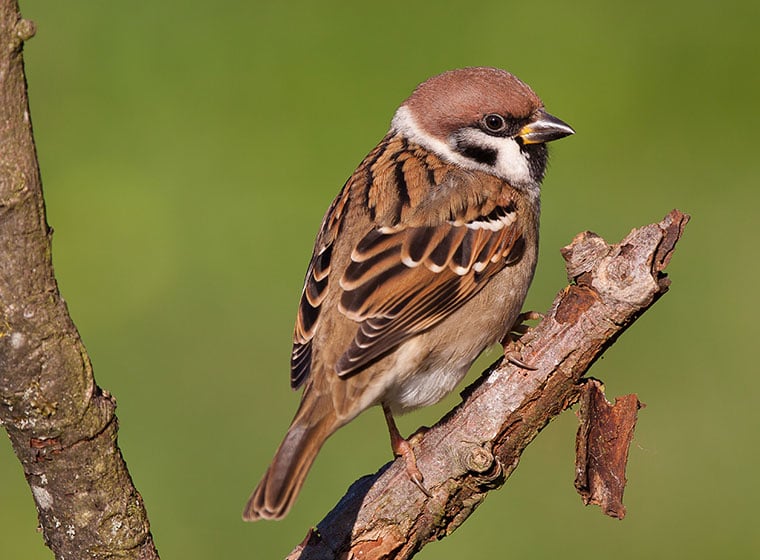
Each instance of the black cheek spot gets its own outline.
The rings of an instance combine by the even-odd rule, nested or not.
[[[457,151],[464,156],[477,162],[485,165],[493,167],[496,162],[498,154],[495,149],[468,144],[458,143],[456,147]]]

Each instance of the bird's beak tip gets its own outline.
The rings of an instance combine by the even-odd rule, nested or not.
[[[565,122],[543,110],[540,110],[532,121],[527,124],[519,131],[518,135],[522,140],[524,144],[533,144],[549,142],[563,138],[570,135],[575,134],[575,130]]]

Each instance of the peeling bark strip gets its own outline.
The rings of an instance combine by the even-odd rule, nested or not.
[[[576,471],[575,486],[586,505],[590,504],[599,505],[605,514],[620,519],[625,518],[626,510],[622,502],[623,494],[626,482],[625,473],[629,449],[637,419],[638,410],[644,406],[634,394],[616,398],[614,406],[605,399],[602,382],[590,378],[584,385],[578,415],[580,422],[576,438]]]
[[[134,487],[117,444],[115,401],[95,384],[89,359],[59,292],[51,264],[51,232],[46,222],[43,196],[32,133],[22,56],[23,42],[34,36],[35,24],[20,17],[17,0],[0,0],[0,423],[6,428],[34,497],[45,542],[59,559],[158,559],[141,496]]]
[[[415,447],[417,464],[433,497],[428,498],[409,481],[403,461],[391,462],[375,474],[356,481],[335,507],[290,555],[288,559],[368,558],[377,559],[410,558],[429,541],[445,537],[456,529],[482,502],[488,491],[501,486],[516,467],[523,450],[555,415],[579,400],[587,383],[581,378],[605,349],[667,290],[670,282],[663,272],[689,218],[675,209],[660,222],[632,231],[620,244],[610,245],[592,232],[581,233],[562,251],[571,284],[560,292],[542,322],[506,350],[511,356],[536,368],[528,371],[506,360],[494,366],[462,394],[465,401],[421,437]]]

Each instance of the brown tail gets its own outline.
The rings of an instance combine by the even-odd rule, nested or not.
[[[332,405],[320,406],[325,403],[317,403],[305,396],[297,413],[275,455],[268,469],[249,499],[243,513],[243,520],[248,521],[256,521],[260,519],[281,519],[287,514],[294,502],[303,484],[307,474],[317,454],[324,442],[338,427]]]

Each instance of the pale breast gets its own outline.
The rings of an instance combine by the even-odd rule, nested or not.
[[[473,299],[433,329],[403,344],[393,356],[393,363],[387,365],[396,375],[383,375],[384,387],[378,399],[388,405],[394,413],[401,413],[438,402],[456,388],[478,356],[488,347],[502,340],[514,323],[522,309],[535,265],[535,249],[530,247],[521,263],[504,270],[490,281]]]

